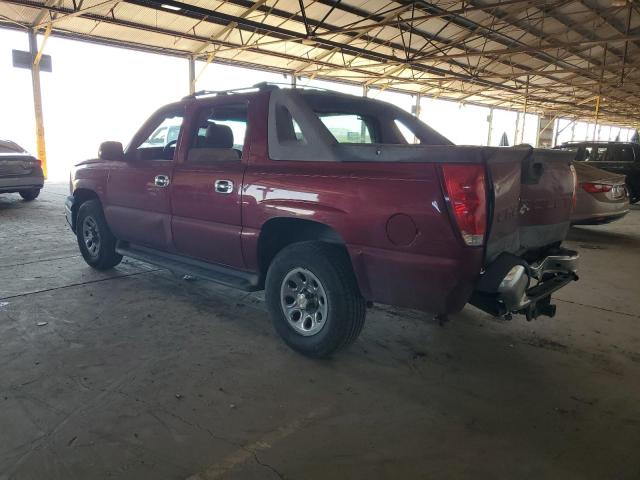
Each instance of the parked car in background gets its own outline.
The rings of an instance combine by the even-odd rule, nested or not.
[[[577,151],[575,161],[584,161],[600,169],[627,176],[626,181],[630,203],[637,203],[640,199],[640,144],[631,142],[593,142],[586,141],[582,142],[567,142],[554,148]]]
[[[629,211],[629,199],[625,182],[625,176],[605,171],[595,167],[585,162],[574,162],[574,166],[577,176],[578,186],[576,200],[576,206],[572,214],[571,221],[573,225],[599,224],[612,222],[625,216]]]
[[[161,108],[142,126],[125,151],[119,142],[103,142],[97,158],[79,163],[72,173],[70,194],[65,203],[66,215],[86,263],[97,269],[111,269],[127,256],[248,291],[266,289],[265,297],[275,328],[289,346],[307,355],[321,357],[354,342],[363,327],[367,301],[417,308],[443,316],[459,311],[469,302],[494,315],[524,314],[528,319],[556,314],[550,294],[576,279],[578,253],[560,246],[568,231],[575,194],[575,173],[571,164],[574,153],[525,147],[504,148],[457,146],[404,110],[381,101],[331,92],[282,89],[265,85],[250,91],[198,94]],[[159,129],[180,124],[175,142],[157,141]]]
[[[0,193],[19,193],[24,200],[31,201],[38,197],[40,191],[44,184],[44,177],[40,161],[27,152],[21,147],[14,142],[7,140],[0,140]]]

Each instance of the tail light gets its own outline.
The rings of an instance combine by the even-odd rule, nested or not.
[[[472,246],[479,246],[483,244],[487,226],[487,210],[485,176],[485,165],[467,164],[448,164],[441,167],[446,191],[457,225],[466,244]]]
[[[585,182],[581,184],[582,189],[589,193],[600,193],[607,192],[611,191],[613,187],[612,185],[596,183],[589,182]]]

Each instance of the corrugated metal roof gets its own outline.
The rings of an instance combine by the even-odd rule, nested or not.
[[[169,53],[292,73],[300,76],[344,81],[484,105],[522,109],[526,103],[528,111],[594,120],[596,97],[601,96],[599,120],[636,127],[640,120],[640,7],[636,1],[614,0],[482,0],[448,1],[260,0],[192,0],[178,1],[127,0],[1,0],[0,5],[0,25],[46,28],[51,22],[54,34]]]

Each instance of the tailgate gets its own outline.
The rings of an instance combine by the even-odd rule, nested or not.
[[[574,178],[571,165],[575,152],[519,147],[515,148],[485,148],[485,160],[489,176],[490,198],[491,209],[485,263],[490,263],[502,252],[512,253],[519,256],[555,244],[559,244],[565,237],[569,229],[574,193]]]

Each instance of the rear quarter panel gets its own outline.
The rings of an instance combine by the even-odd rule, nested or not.
[[[431,163],[400,164],[382,163],[354,163],[270,161],[249,165],[245,175],[243,198],[243,249],[247,265],[257,270],[258,237],[262,225],[271,218],[290,217],[312,220],[330,226],[341,236],[348,248],[363,296],[371,300],[443,313],[460,309],[467,300],[482,263],[483,249],[465,247],[453,227],[440,185],[439,175],[436,165]]]

